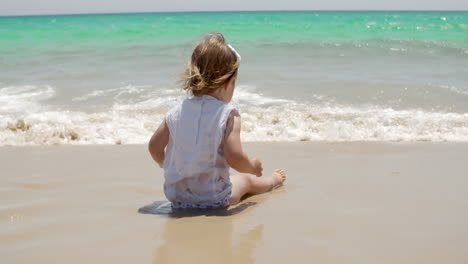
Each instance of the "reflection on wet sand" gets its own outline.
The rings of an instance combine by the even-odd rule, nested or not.
[[[246,233],[241,235],[239,243],[233,246],[233,227],[232,216],[226,217],[210,217],[214,219],[208,219],[204,217],[174,219],[167,221],[161,239],[165,242],[154,252],[154,262],[159,264],[164,263],[254,263],[252,254],[256,244],[262,237],[263,225],[258,225]]]
[[[235,215],[256,204],[252,202],[242,204],[234,208],[227,210],[184,210],[172,211],[168,202],[154,202],[153,204],[140,208],[139,213],[166,215],[170,218],[166,222],[162,234],[159,238],[163,244],[157,248],[154,254],[154,263],[254,263],[252,254],[257,244],[262,238],[263,224],[255,226],[246,232],[240,234],[237,238],[233,232],[235,223]],[[237,239],[238,242],[234,244],[232,239]]]

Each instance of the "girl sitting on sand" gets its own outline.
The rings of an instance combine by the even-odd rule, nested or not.
[[[227,44],[222,34],[218,32],[211,32],[194,49],[187,69],[183,75],[183,88],[194,96],[184,100],[171,108],[149,142],[149,151],[152,157],[164,171],[165,180],[164,191],[173,208],[221,208],[238,203],[244,194],[258,194],[267,192],[281,185],[286,178],[285,171],[280,169],[275,170],[270,177],[262,177],[262,162],[256,158],[250,158],[243,152],[240,139],[241,122],[239,113],[235,104],[231,103],[241,57],[233,47]],[[253,174],[257,177],[242,174],[230,176],[229,172],[230,166],[239,172]]]

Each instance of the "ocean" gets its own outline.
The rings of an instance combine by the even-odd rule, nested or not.
[[[452,142],[468,141],[468,12],[444,12],[374,11],[370,12],[306,11],[251,12],[209,12],[28,16],[0,17],[0,146],[84,144],[145,144],[166,114],[168,104],[184,95],[177,82],[178,76],[184,69],[194,46],[206,32],[220,31],[242,56],[234,97],[239,104],[242,120],[242,140],[247,141],[305,141]]]

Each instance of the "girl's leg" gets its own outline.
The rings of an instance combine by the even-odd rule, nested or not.
[[[286,177],[285,171],[281,169],[277,169],[268,177],[253,177],[248,175],[242,174],[230,176],[230,178],[232,185],[232,193],[229,201],[230,205],[237,204],[240,200],[245,194],[259,194],[267,192],[280,185],[285,181]]]

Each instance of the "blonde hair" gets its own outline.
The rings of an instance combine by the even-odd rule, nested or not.
[[[234,51],[228,46],[223,35],[219,32],[211,32],[204,37],[204,38],[194,49],[186,70],[182,75],[180,81],[184,90],[188,91],[195,96],[207,94],[215,90],[223,87],[230,79],[236,75],[240,62]]]

